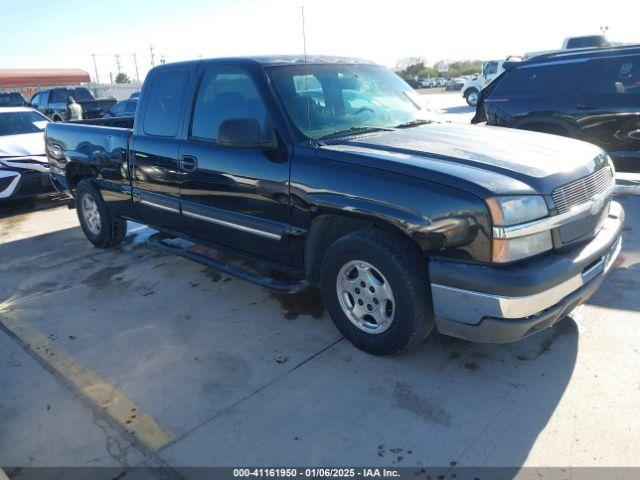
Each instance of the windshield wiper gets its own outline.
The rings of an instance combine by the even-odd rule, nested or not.
[[[413,120],[402,123],[395,126],[395,128],[406,128],[433,123],[433,121],[432,120],[422,119],[415,119],[417,120]]]
[[[359,125],[361,126],[356,126],[345,129],[339,130],[323,136],[318,139],[323,140],[345,136],[356,133],[360,133],[380,131],[393,131],[396,129],[389,127],[373,126]]]

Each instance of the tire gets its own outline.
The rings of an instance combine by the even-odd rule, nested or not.
[[[374,355],[390,355],[416,346],[425,340],[434,328],[435,322],[433,318],[426,262],[415,246],[402,237],[376,229],[369,229],[353,232],[335,241],[327,250],[323,258],[320,274],[320,284],[325,306],[338,330],[357,348]],[[365,318],[359,327],[356,303],[363,300],[359,311],[364,312]],[[348,272],[353,265],[358,276]],[[371,322],[377,316],[381,321]],[[345,288],[351,292],[345,294]]]
[[[465,93],[465,97],[466,101],[469,106],[476,106],[478,101],[479,92],[475,88],[470,90]]]
[[[88,240],[95,246],[99,248],[109,248],[114,247],[122,243],[126,235],[127,225],[125,220],[112,214],[95,185],[89,180],[82,180],[78,185],[75,193],[77,214],[83,231]]]

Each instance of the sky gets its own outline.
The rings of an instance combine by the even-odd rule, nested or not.
[[[133,79],[137,78],[133,55],[137,56],[140,80],[151,67],[150,46],[154,49],[156,65],[163,54],[167,62],[205,57],[269,54],[299,54],[303,52],[302,5],[304,9],[307,53],[354,56],[368,59],[392,67],[403,57],[420,56],[430,64],[441,60],[494,59],[530,52],[560,48],[564,37],[599,33],[600,26],[609,26],[608,36],[613,41],[640,42],[640,1],[540,0],[533,2],[498,0],[473,1],[465,0],[188,0],[0,0],[0,68],[72,67],[85,69],[95,80],[94,53],[100,81],[106,82],[117,73],[116,53],[120,56],[121,69]]]

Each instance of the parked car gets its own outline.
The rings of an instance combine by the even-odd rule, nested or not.
[[[116,104],[117,100],[113,97],[96,99],[90,91],[84,87],[62,87],[38,91],[30,100],[30,106],[36,109],[47,116],[53,121],[62,121],[70,119],[69,104],[69,97],[71,97],[82,107],[83,119],[89,119],[98,118]]]
[[[422,88],[422,84],[420,81],[413,79],[405,79],[406,83],[414,89]]]
[[[457,78],[452,78],[447,81],[445,85],[445,91],[460,91],[466,81],[467,80],[461,77],[455,77]]]
[[[0,202],[5,200],[32,196],[53,191],[53,187],[50,179],[49,168],[45,153],[44,142],[44,129],[49,120],[43,115],[33,109],[22,107],[0,107]]]
[[[9,92],[5,93],[0,93],[0,107],[19,107],[26,106],[27,103],[22,94],[18,92]]]
[[[539,133],[439,122],[417,99],[417,94],[389,69],[366,62],[330,57],[289,58],[280,56],[192,61],[155,67],[147,76],[136,117],[47,125],[46,142],[54,184],[74,196],[82,230],[90,242],[101,248],[116,246],[124,240],[128,219],[148,224],[160,231],[251,259],[256,269],[246,269],[153,236],[149,244],[269,288],[289,294],[318,284],[330,317],[343,335],[359,348],[376,355],[390,354],[419,344],[434,328],[445,334],[482,342],[512,342],[552,325],[596,291],[619,254],[624,211],[611,197],[614,181],[610,160],[601,149],[588,143]],[[132,129],[110,127],[127,121]],[[360,102],[364,95],[369,100],[361,106],[344,103]]]
[[[640,45],[549,54],[517,64],[503,74],[482,92],[473,123],[485,121],[490,125],[532,130],[575,138],[595,144],[606,150],[619,170],[640,170]]]
[[[469,106],[476,106],[480,92],[504,71],[506,65],[511,64],[513,60],[494,60],[482,63],[482,74],[474,76],[467,80],[463,85],[461,91],[464,98]]]
[[[437,79],[435,78],[426,78],[420,80],[420,85],[424,88],[431,88],[435,87],[437,83]]]
[[[135,115],[136,108],[138,103],[137,98],[128,98],[130,99],[123,100],[117,103],[102,115],[103,118],[112,117],[126,117]]]

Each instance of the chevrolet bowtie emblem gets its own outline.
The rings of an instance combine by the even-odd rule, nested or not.
[[[591,203],[590,214],[595,215],[601,211],[604,205],[605,201],[605,197],[597,197],[591,200],[592,204]]]

